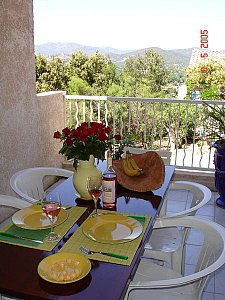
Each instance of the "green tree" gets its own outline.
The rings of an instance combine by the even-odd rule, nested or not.
[[[109,85],[107,92],[108,97],[109,96],[116,97],[123,97],[124,95],[124,91],[123,87],[119,84],[115,83],[111,83],[113,84]]]
[[[69,79],[73,76],[79,77],[86,82],[91,88],[93,94],[102,95],[106,95],[109,87],[113,84],[118,84],[119,80],[117,66],[111,62],[109,58],[104,55],[97,52],[89,57],[80,50],[72,54],[70,59],[67,65],[67,72]]]
[[[61,58],[52,55],[49,61],[46,60],[48,59],[41,56],[36,57],[36,73],[37,79],[36,86],[37,92],[55,91],[60,90],[66,90],[67,87],[68,77],[65,71],[65,64],[64,60],[60,59]]]
[[[201,98],[205,100],[219,100],[220,98],[218,91],[218,87],[217,87],[213,85],[206,89],[202,90],[201,94]]]
[[[169,74],[168,82],[174,85],[179,85],[185,82],[186,77],[185,73],[184,68],[179,65],[171,65],[169,68],[170,73]]]
[[[158,54],[148,49],[144,56],[140,56],[130,57],[126,59],[122,73],[120,86],[122,86],[123,96],[130,97],[145,97],[164,96],[167,94],[162,89],[167,82],[168,74],[169,73],[164,63],[163,58]],[[137,102],[126,102],[117,104],[116,113],[119,117],[115,122],[119,122],[122,117],[124,125],[124,130],[127,130],[128,121],[126,121],[128,111],[131,112],[129,121],[131,132],[135,132],[137,142],[143,145],[144,139],[144,125],[139,125],[144,123],[144,119],[149,123],[149,132],[151,132],[152,117],[153,117],[152,104],[147,105],[143,102],[139,101]],[[156,111],[161,108],[157,104]],[[161,123],[156,120],[155,125]],[[150,133],[148,138],[152,138]]]
[[[149,97],[153,93],[159,92],[166,83],[168,78],[169,72],[165,65],[163,58],[157,53],[151,50],[147,50],[144,56],[140,56],[130,57],[125,61],[124,70],[124,84],[130,96],[137,97],[137,96],[142,97]]]
[[[76,52],[71,54],[70,59],[67,65],[68,78],[69,77],[76,76],[82,79],[86,79],[84,77],[85,64],[88,60],[88,56],[85,54],[80,50],[79,50]]]
[[[84,65],[83,79],[85,79],[88,83],[94,90],[97,94],[101,95],[105,95],[107,91],[109,84],[112,83],[115,76],[115,67],[108,58],[104,55],[97,52],[95,54],[91,55]]]
[[[164,105],[163,122],[163,132],[166,136],[169,132],[170,134],[171,140],[174,144],[176,148],[181,148],[182,144],[186,144],[191,141],[193,143],[193,139],[195,126],[199,127],[201,123],[200,117],[202,114],[202,109],[194,105],[183,104],[175,103],[174,103]],[[188,114],[188,119],[187,117]]]
[[[186,70],[186,83],[188,88],[188,92],[189,96],[190,94],[194,89],[198,88],[202,90],[202,94],[201,98],[204,99],[220,99],[220,98],[217,91],[217,96],[216,94],[216,90],[224,90],[225,88],[225,67],[216,61],[211,60],[205,63],[200,63],[198,66],[194,67],[188,67]],[[206,97],[208,98],[203,98]]]
[[[68,81],[68,94],[71,95],[73,94],[78,95],[90,95],[91,93],[91,88],[86,81],[82,79],[77,76],[73,76],[70,79],[69,83]]]
[[[44,56],[40,54],[39,53],[36,57],[35,55],[35,59],[36,75],[36,81],[39,81],[39,77],[40,78],[42,74],[47,72],[47,58]]]

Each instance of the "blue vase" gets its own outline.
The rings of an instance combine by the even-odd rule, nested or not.
[[[215,173],[215,185],[218,192],[220,196],[220,197],[216,199],[216,204],[221,207],[225,208],[225,171],[216,170]]]
[[[217,149],[215,152],[214,156],[215,170],[215,185],[220,197],[216,199],[216,204],[220,207],[225,208],[225,149]]]
[[[217,149],[214,155],[214,158],[215,168],[222,171],[225,171],[225,149]]]

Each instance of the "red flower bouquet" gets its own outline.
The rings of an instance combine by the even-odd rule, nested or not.
[[[59,139],[63,142],[63,145],[59,152],[67,157],[67,160],[74,159],[74,163],[73,164],[76,169],[78,160],[88,161],[91,154],[97,159],[104,160],[105,158],[105,153],[108,149],[112,150],[114,144],[121,141],[121,136],[117,134],[113,136],[111,128],[102,123],[94,122],[83,122],[76,128],[63,128],[62,132],[56,131],[54,134],[54,138]]]

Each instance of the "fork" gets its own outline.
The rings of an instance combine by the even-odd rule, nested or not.
[[[118,254],[114,253],[107,252],[97,251],[90,250],[86,248],[82,247],[80,247],[80,250],[86,254],[92,254],[97,253],[108,256],[118,258],[125,260],[129,259],[128,258],[128,256]]]
[[[62,209],[67,210],[68,210],[74,207],[75,206],[61,206]]]

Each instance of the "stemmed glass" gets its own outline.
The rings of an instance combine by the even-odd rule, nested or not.
[[[88,177],[87,184],[88,191],[92,198],[94,202],[95,206],[95,213],[91,216],[95,217],[98,216],[97,207],[97,203],[98,199],[101,195],[102,191],[102,177],[90,176],[92,177]]]
[[[55,233],[54,230],[54,226],[55,220],[59,213],[61,208],[61,202],[60,195],[57,193],[53,193],[49,195],[48,195],[46,200],[43,200],[42,203],[42,209],[46,214],[50,221],[51,227],[51,231],[48,236],[43,240],[46,242],[55,242],[60,240],[61,238],[61,236],[60,235]]]

